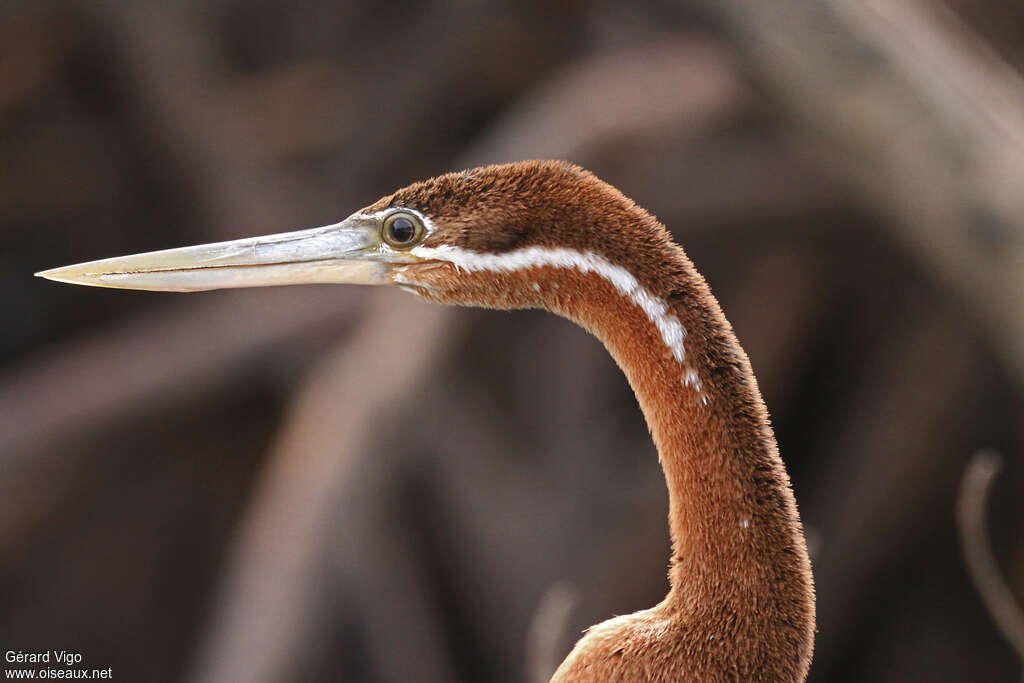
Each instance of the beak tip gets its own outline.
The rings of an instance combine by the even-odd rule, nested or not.
[[[56,282],[71,284],[91,284],[89,280],[81,274],[74,271],[73,268],[65,267],[60,267],[36,272],[33,276]]]

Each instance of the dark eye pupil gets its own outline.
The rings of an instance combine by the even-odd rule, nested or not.
[[[414,239],[416,231],[414,223],[410,219],[403,217],[399,217],[391,222],[389,230],[392,238],[395,242],[401,243],[405,243]]]

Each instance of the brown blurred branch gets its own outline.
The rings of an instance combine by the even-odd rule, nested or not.
[[[561,70],[507,111],[493,127],[491,133],[464,161],[468,166],[535,158],[574,158],[618,138],[679,126],[694,138],[712,125],[743,110],[748,103],[749,94],[744,88],[727,53],[717,45],[701,38],[677,36],[672,39],[653,43],[640,50],[622,51],[576,62]],[[625,92],[633,93],[634,97],[623,97]]]
[[[289,226],[288,218],[294,217],[293,198],[280,184],[272,182],[260,161],[263,149],[261,132],[252,121],[221,105],[230,82],[227,67],[210,44],[209,27],[197,21],[201,15],[190,5],[149,1],[131,2],[107,0],[89,6],[106,28],[110,43],[119,51],[148,114],[150,130],[161,139],[163,150],[196,190],[212,227],[226,237],[282,231]]]
[[[565,581],[559,581],[552,584],[543,595],[531,622],[527,638],[527,683],[545,683],[549,681],[561,662],[563,655],[561,648],[562,642],[568,630],[568,622],[572,612],[576,608],[579,601],[578,591],[573,584]]]
[[[821,153],[877,206],[894,218],[901,239],[978,310],[1006,360],[1024,377],[1024,308],[1019,304],[1024,286],[1024,148],[1024,87],[1018,74],[1001,62],[953,17],[920,0],[847,0],[750,2],[746,0],[691,0],[722,21],[748,68],[772,94],[785,112],[813,137]]]
[[[287,346],[326,330],[338,334],[361,307],[358,298],[326,289],[294,288],[250,293],[224,293],[208,297],[205,301],[179,301],[88,337],[52,347],[0,379],[0,459],[6,467],[39,452],[45,445],[72,439],[79,430],[93,429],[143,407],[168,403],[201,387],[232,380],[247,369],[267,349]]]
[[[998,566],[990,543],[986,517],[986,511],[990,487],[1002,469],[1002,459],[995,451],[982,450],[972,456],[964,473],[957,503],[957,522],[965,564],[980,598],[1002,635],[1014,650],[1024,667],[1024,613],[1004,579]]]
[[[326,539],[337,535],[330,513],[335,496],[351,478],[367,432],[373,429],[389,403],[397,402],[429,364],[443,338],[445,310],[411,300],[396,291],[377,292],[372,314],[363,320],[356,335],[317,365],[296,401],[249,510],[214,613],[209,636],[202,645],[194,681],[291,680],[295,675],[291,654],[304,637],[303,626],[319,621],[309,617],[324,607],[312,592],[310,579],[322,557]],[[451,672],[443,662],[416,661],[404,674],[412,678],[425,667]],[[408,641],[409,648],[443,657],[442,647],[418,647]],[[416,573],[420,568],[395,557],[395,565]],[[407,635],[429,637],[432,629],[412,629]],[[410,622],[414,621],[414,604],[405,605]],[[409,329],[416,329],[415,343],[410,343]]]
[[[824,207],[833,208],[843,200],[831,181],[794,154],[790,143],[779,136],[736,137],[718,129],[750,112],[751,94],[741,81],[732,58],[721,46],[702,37],[683,34],[629,51],[624,50],[569,64],[506,111],[463,163],[468,166],[533,158],[562,158],[584,163],[623,147],[615,165],[623,168],[622,180],[608,179],[626,188],[647,188],[659,214],[680,217],[680,224],[669,227],[690,231],[747,216],[803,212]],[[636,155],[637,140],[647,134],[663,141]],[[687,156],[679,157],[679,148],[686,147]]]

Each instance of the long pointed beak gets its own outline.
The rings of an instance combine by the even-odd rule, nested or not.
[[[357,215],[335,225],[266,236],[143,253],[99,260],[37,272],[37,276],[61,282],[101,287],[158,291],[197,291],[214,289],[312,283],[391,284],[390,271],[396,255],[392,253],[385,256],[380,247],[379,229],[370,218]]]

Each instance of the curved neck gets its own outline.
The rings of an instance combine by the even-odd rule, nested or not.
[[[670,575],[672,590],[660,608],[688,614],[712,634],[717,627],[747,630],[760,639],[776,636],[803,643],[808,661],[814,617],[813,588],[802,530],[791,489],[750,364],[706,284],[680,249],[673,247],[665,256],[670,276],[659,282],[659,290],[626,297],[609,282],[591,274],[579,275],[580,297],[561,298],[553,308],[590,330],[603,341],[624,372],[636,394],[656,444],[668,487],[673,558]],[[677,320],[683,326],[682,353],[672,351],[665,321]],[[647,294],[655,300],[652,305],[638,305]]]

